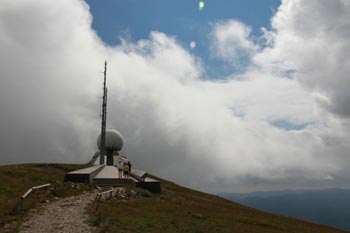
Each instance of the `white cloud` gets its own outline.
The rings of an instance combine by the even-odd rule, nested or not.
[[[338,86],[341,93],[346,82],[341,71],[333,77],[342,84],[330,86],[324,84],[325,76],[314,68],[322,69],[323,74],[329,74],[337,63],[330,65],[327,57],[317,56],[320,64],[317,68],[304,50],[318,51],[305,36],[303,50],[293,43],[290,51],[284,40],[298,41],[303,36],[289,39],[287,31],[296,26],[287,19],[292,18],[298,8],[285,1],[274,18],[273,45],[260,52],[249,38],[250,28],[236,21],[221,22],[215,25],[214,31],[219,39],[215,42],[220,57],[226,61],[236,61],[242,51],[248,51],[260,67],[250,68],[238,77],[233,76],[224,82],[204,81],[199,78],[204,70],[199,61],[177,43],[175,39],[160,32],[151,32],[150,38],[133,43],[126,40],[117,47],[106,47],[91,28],[91,17],[85,2],[66,0],[51,2],[40,0],[30,0],[27,4],[10,2],[0,5],[0,110],[0,128],[4,133],[0,141],[1,163],[38,161],[83,162],[88,161],[96,149],[95,142],[99,129],[98,108],[98,97],[101,91],[101,81],[99,71],[103,70],[103,61],[107,56],[109,97],[108,114],[108,125],[121,131],[126,140],[124,151],[138,167],[183,184],[198,187],[217,181],[229,183],[249,182],[256,179],[280,182],[301,179],[327,180],[347,171],[350,126],[346,119],[340,119],[319,104],[330,102],[337,105],[336,90]],[[349,59],[349,55],[337,50],[331,42],[344,44],[334,36],[326,36],[330,47],[326,51],[335,53],[333,58],[345,58],[340,61],[345,71],[349,66],[342,62]],[[270,123],[276,120],[284,120],[294,124],[308,124],[304,130],[289,131],[276,128]],[[291,77],[285,78],[288,69],[294,70]],[[319,26],[317,22],[309,26],[313,30]],[[338,96],[348,101],[347,93]],[[341,14],[331,14],[335,17],[348,17]],[[304,20],[315,20],[311,17]]]
[[[218,58],[231,63],[236,64],[240,64],[242,59],[246,59],[249,60],[252,55],[258,50],[258,46],[255,45],[251,40],[250,36],[251,32],[251,28],[236,20],[230,20],[218,22],[214,25],[214,29],[211,36],[212,42],[212,46],[211,50],[212,54]]]
[[[348,0],[341,1],[313,0],[308,1],[300,0],[285,0],[272,20],[272,24],[274,32],[273,45],[255,57],[255,61],[265,67],[271,66],[276,69],[282,68],[286,70],[296,70],[295,77],[306,87],[310,88],[310,91],[320,92],[330,98],[329,108],[333,111],[346,117],[350,117],[350,91],[349,93],[350,83],[349,75],[350,69],[350,45],[349,41],[350,33],[350,6]]]
[[[79,1],[61,1],[57,4],[53,4],[46,1],[5,1],[0,4],[0,62],[1,66],[0,77],[1,82],[0,89],[1,96],[0,101],[1,110],[0,117],[0,126],[3,133],[1,140],[1,162],[62,161],[81,161],[95,146],[91,143],[96,140],[90,137],[98,132],[91,127],[98,123],[97,114],[90,112],[96,105],[98,95],[96,87],[99,83],[96,77],[100,68],[100,62],[104,60],[106,50],[90,27],[91,17],[88,11],[87,5]]]

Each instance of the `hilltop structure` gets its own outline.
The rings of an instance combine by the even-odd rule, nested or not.
[[[107,121],[107,95],[106,78],[107,64],[105,61],[104,78],[102,112],[101,132],[97,139],[97,145],[99,149],[89,162],[93,166],[86,168],[66,173],[64,181],[67,181],[85,183],[94,183],[98,185],[121,186],[135,183],[134,184],[139,187],[147,189],[153,192],[159,193],[161,191],[160,182],[149,177],[148,176],[147,172],[130,168],[130,173],[128,178],[120,177],[120,173],[115,165],[129,162],[126,156],[122,156],[120,151],[122,150],[124,143],[123,137],[120,132],[114,129],[106,129]],[[94,165],[97,159],[99,157],[99,165]],[[114,161],[114,157],[117,157],[117,162]]]

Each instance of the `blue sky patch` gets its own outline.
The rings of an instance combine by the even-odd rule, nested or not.
[[[278,120],[274,121],[270,124],[278,128],[283,129],[288,131],[295,130],[301,130],[305,129],[308,125],[308,123],[300,124],[294,124],[285,120]]]
[[[150,31],[159,31],[171,36],[175,36],[179,44],[201,59],[205,65],[206,73],[204,79],[221,79],[232,73],[239,73],[244,71],[244,67],[232,66],[225,64],[214,57],[210,55],[210,33],[215,22],[231,19],[239,20],[252,28],[252,37],[259,38],[262,34],[261,27],[269,28],[270,19],[280,4],[280,0],[246,0],[230,1],[226,0],[204,1],[205,7],[199,11],[199,1],[191,0],[178,0],[174,1],[154,0],[143,1],[135,0],[121,1],[123,0],[86,0],[90,7],[90,11],[93,16],[93,21],[92,26],[102,40],[109,45],[116,45],[120,44],[120,37],[126,38],[132,42],[149,38]],[[247,60],[243,55],[242,60],[242,65],[246,66]],[[196,44],[195,48],[191,49],[190,44],[193,40]]]

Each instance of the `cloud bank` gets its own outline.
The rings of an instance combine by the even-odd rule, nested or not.
[[[202,80],[201,76],[206,72],[200,60],[180,45],[174,37],[160,32],[151,32],[149,38],[133,43],[123,39],[120,45],[113,47],[106,46],[91,28],[92,19],[86,2],[66,0],[51,2],[40,0],[17,2],[6,0],[0,6],[0,127],[3,133],[0,142],[1,163],[35,162],[87,162],[96,150],[95,140],[99,132],[99,97],[101,93],[103,61],[108,60],[108,126],[119,130],[126,140],[124,151],[137,167],[188,186],[204,189],[212,184],[223,184],[214,190],[219,190],[225,185],[251,184],[257,182],[293,183],[302,180],[312,182],[335,182],[338,178],[346,181],[350,174],[346,165],[350,163],[349,89],[350,49],[348,41],[350,30],[350,5],[348,0],[326,1],[307,0],[283,1],[272,20],[272,30],[264,29],[265,46],[260,45],[251,39],[249,26],[234,20],[213,23],[212,44],[208,46],[217,50],[214,56],[235,67],[240,58],[249,54],[249,63],[243,73],[230,75],[223,81]],[[300,130],[291,130],[293,125],[303,125]],[[282,127],[275,122],[283,122]]]

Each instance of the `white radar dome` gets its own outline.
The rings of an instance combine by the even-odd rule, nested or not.
[[[119,151],[122,149],[123,145],[123,138],[121,134],[117,130],[113,129],[107,129],[106,132],[105,145],[105,149],[108,150],[114,150]],[[101,133],[98,137],[97,141],[97,145],[100,150],[101,148]]]

